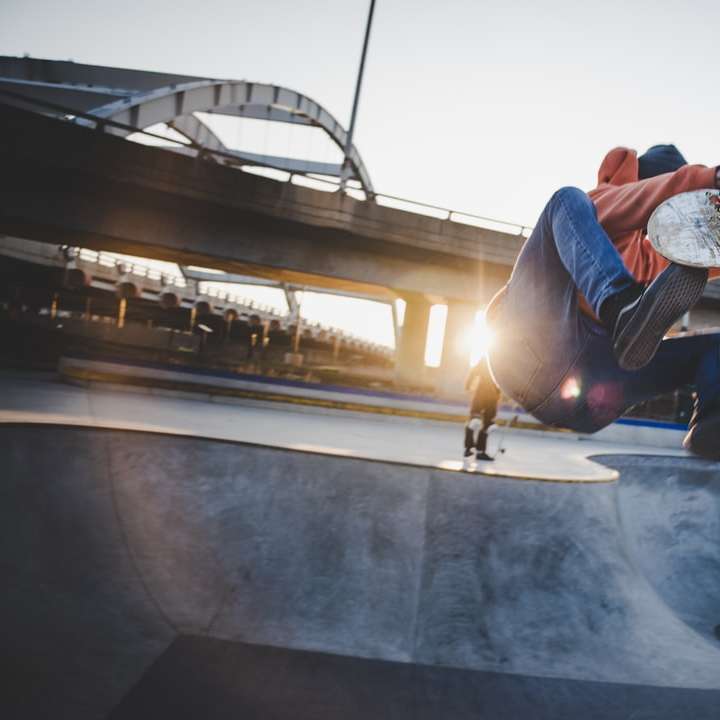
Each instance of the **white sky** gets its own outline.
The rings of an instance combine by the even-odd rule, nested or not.
[[[616,145],[628,145],[642,151],[654,143],[674,142],[692,163],[720,164],[718,56],[719,3],[706,0],[608,0],[593,4],[568,0],[377,0],[355,140],[378,191],[531,226],[553,190],[567,184],[592,188],[604,152]],[[317,100],[347,126],[369,0],[206,0],[202,3],[179,0],[152,0],[131,5],[103,0],[1,0],[0,5],[0,53],[199,75],[270,82],[296,89]]]

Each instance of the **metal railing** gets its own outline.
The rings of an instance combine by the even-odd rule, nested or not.
[[[251,312],[256,311],[264,315],[279,319],[287,315],[279,308],[261,303],[251,298],[229,292],[224,292],[216,288],[199,289],[204,282],[199,283],[196,289],[189,287],[182,275],[170,274],[137,260],[131,260],[113,253],[78,247],[66,247],[64,253],[65,258],[89,264],[95,264],[116,272],[121,275],[133,275],[139,278],[145,278],[162,283],[169,291],[174,288],[230,304]],[[359,349],[374,352],[388,356],[392,354],[392,348],[367,340],[347,331],[317,322],[312,322],[303,318],[301,327],[313,330],[313,337],[323,332],[329,335],[337,336],[345,343],[351,343]]]

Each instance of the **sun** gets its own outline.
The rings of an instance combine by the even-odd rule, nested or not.
[[[448,311],[447,306],[438,304],[431,307],[429,317],[425,355],[425,364],[429,367],[440,367],[442,358],[444,342],[450,342],[455,343],[457,353],[467,356],[470,367],[475,365],[487,352],[493,341],[493,334],[486,323],[484,310],[479,310],[475,315],[474,322],[456,336],[452,337],[446,337],[445,333]]]
[[[494,340],[494,334],[487,324],[485,310],[481,310],[476,313],[474,326],[472,330],[470,360],[470,365],[473,366],[486,354],[492,345]]]

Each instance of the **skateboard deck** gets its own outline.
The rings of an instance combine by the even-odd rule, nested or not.
[[[695,267],[720,267],[720,190],[701,190],[678,194],[665,201],[655,209],[648,223],[648,235],[653,246],[661,255],[672,262]]]

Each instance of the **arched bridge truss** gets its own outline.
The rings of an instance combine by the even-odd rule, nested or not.
[[[298,174],[316,174],[341,177],[342,165],[338,164],[244,152],[228,148],[213,130],[196,112],[318,127],[344,152],[348,134],[332,114],[315,101],[298,92],[276,85],[238,80],[222,80],[176,76],[157,73],[82,65],[70,62],[37,60],[29,58],[0,58],[0,87],[40,100],[63,104],[82,113],[143,131],[157,124],[166,124],[189,140],[192,146],[176,148],[182,152],[215,151],[222,154],[223,162],[270,167]],[[349,155],[351,174],[370,197],[374,194],[369,174],[356,147],[352,145]],[[126,136],[132,134],[130,129],[107,124],[106,132]],[[78,123],[88,123],[88,118],[77,118]]]

